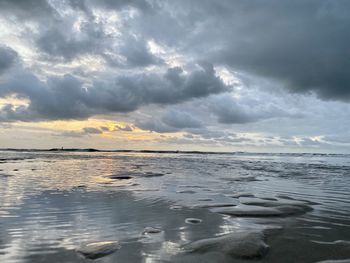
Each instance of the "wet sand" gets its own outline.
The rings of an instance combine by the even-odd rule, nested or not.
[[[0,175],[0,262],[83,262],[93,260],[97,262],[300,262],[318,262],[328,260],[348,260],[350,256],[350,160],[349,156],[275,155],[223,155],[144,153],[89,153],[1,152]]]

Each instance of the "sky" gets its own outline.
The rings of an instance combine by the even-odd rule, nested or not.
[[[350,153],[350,1],[346,0],[220,0],[0,0],[0,148],[51,148],[55,147],[76,148],[228,151]]]

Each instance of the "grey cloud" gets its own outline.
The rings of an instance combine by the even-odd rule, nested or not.
[[[95,114],[109,113],[114,112],[128,112],[133,111],[141,106],[149,104],[163,104],[161,105],[173,104],[199,97],[203,97],[228,90],[230,87],[225,85],[220,78],[218,78],[212,68],[206,67],[185,75],[180,68],[170,69],[163,75],[155,74],[148,74],[130,75],[118,77],[114,82],[108,81],[103,82],[99,81],[90,86],[70,75],[66,75],[62,77],[52,77],[43,82],[33,75],[26,73],[16,76],[12,76],[0,85],[0,97],[14,94],[20,98],[27,98],[30,102],[28,107],[10,107],[1,109],[2,121],[6,121],[23,120],[28,117],[27,121],[50,119],[77,119],[86,118]]]
[[[45,23],[45,27],[40,24],[40,30],[36,33],[28,32],[26,37],[30,36],[35,39],[35,43],[42,55],[42,59],[53,62],[58,59],[62,59],[67,62],[72,60],[82,55],[90,54],[102,56],[110,66],[119,67],[143,67],[155,64],[163,64],[162,60],[151,53],[148,48],[146,39],[138,32],[134,33],[126,27],[118,24],[118,33],[112,32],[106,28],[106,21],[97,18],[93,12],[95,7],[102,6],[110,7],[118,11],[126,6],[133,6],[144,10],[148,9],[148,3],[141,1],[85,1],[69,0],[60,5],[56,3],[52,8],[58,11],[64,11],[65,15],[60,17],[59,12]],[[83,11],[84,16],[77,11]],[[122,14],[118,15],[123,17],[128,15]],[[73,14],[68,15],[73,9]],[[78,22],[77,18],[83,19]],[[77,30],[77,20],[79,25]]]
[[[349,101],[350,97],[350,76],[349,72],[350,66],[348,46],[350,35],[348,29],[350,25],[350,17],[345,10],[349,10],[350,5],[349,1],[339,1],[317,0],[305,1],[301,0],[289,1],[271,0],[263,3],[260,1],[255,0],[251,1],[231,1],[228,5],[226,1],[220,5],[231,11],[230,18],[224,15],[216,22],[209,24],[210,29],[206,28],[205,32],[216,36],[219,48],[211,53],[218,63],[224,63],[235,69],[262,76],[278,79],[291,90],[295,92],[302,92],[315,91],[321,98]]]
[[[103,131],[97,128],[91,127],[85,127],[82,129],[84,133],[89,134],[99,134],[103,133]]]
[[[23,106],[19,106],[15,107],[14,105],[10,104],[6,104],[0,108],[0,122],[22,121],[34,120],[38,120],[37,116],[28,110],[27,107]]]
[[[150,120],[145,120],[139,121],[136,123],[137,127],[142,128],[140,129],[147,130],[153,132],[153,131],[159,133],[167,133],[176,132],[180,130],[177,128],[175,128],[165,124],[161,121],[154,119],[148,119]]]
[[[78,131],[66,131],[58,134],[54,134],[57,136],[68,137],[75,137],[77,138],[86,136],[102,134],[103,133],[103,129],[96,128],[92,127],[85,127]]]
[[[200,136],[194,136],[191,134],[186,134],[182,137],[166,137],[162,140],[165,142],[175,144],[184,144],[188,145],[191,144],[205,146],[240,146],[243,144],[245,145],[250,144],[254,145],[255,143],[254,141],[248,138],[242,137],[238,137],[227,135],[222,137],[214,138],[207,138]]]
[[[336,135],[332,135],[324,136],[322,139],[327,142],[332,143],[349,144],[350,144],[350,135],[348,134],[340,134]]]
[[[33,19],[39,20],[45,17],[51,17],[58,16],[58,12],[52,4],[58,4],[47,0],[2,0],[0,3],[0,13],[3,13],[7,15],[15,15],[21,19]],[[119,10],[125,7],[131,7],[136,8],[141,11],[151,10],[151,5],[147,1],[141,0],[68,0],[62,1],[58,5],[59,7],[68,6],[74,9],[82,11],[91,16],[91,9],[97,7],[104,8],[108,10]]]
[[[143,39],[138,39],[132,36],[130,36],[125,42],[121,48],[120,51],[121,54],[126,57],[127,63],[128,65],[133,66],[143,67],[146,66],[153,64],[159,64],[163,61],[162,60],[156,57],[148,50],[146,41]]]
[[[223,94],[215,97],[209,102],[209,107],[213,113],[217,116],[219,122],[225,124],[243,124],[257,121],[267,119],[281,117],[300,117],[300,115],[296,113],[287,111],[271,103],[265,103],[261,101],[257,100],[249,101],[249,99],[245,101],[241,101],[232,97],[228,94]]]
[[[49,4],[46,0],[0,0],[0,13],[11,16],[15,15],[21,19],[40,19],[44,16],[50,16],[56,13],[54,10]]]
[[[205,129],[198,129],[192,130],[194,129],[189,129],[188,132],[190,132],[193,134],[198,135],[204,139],[218,139],[228,137],[232,137],[236,138],[238,136],[234,133],[225,131],[216,130],[212,130],[204,128]]]
[[[214,64],[224,64],[235,70],[278,80],[293,92],[316,92],[321,98],[349,101],[350,97],[350,63],[348,50],[350,18],[347,11],[350,7],[350,3],[345,0],[335,1],[323,0],[297,1],[271,0],[263,3],[259,0],[243,1],[236,0],[216,1],[203,1],[199,4],[195,1],[131,1],[121,0],[117,1],[105,0],[101,1],[93,0],[82,2],[74,0],[66,2],[73,8],[83,10],[91,15],[96,7],[108,10],[120,10],[131,7],[140,11],[139,15],[122,17],[121,37],[110,39],[109,34],[104,33],[103,24],[99,24],[92,19],[82,28],[84,37],[77,39],[71,36],[71,24],[67,23],[60,24],[62,18],[58,16],[51,4],[44,0],[12,1],[5,0],[0,2],[0,9],[5,14],[13,14],[19,17],[28,16],[34,17],[51,16],[51,22],[44,24],[49,28],[40,27],[37,43],[38,47],[49,56],[59,56],[69,60],[80,54],[89,53],[97,54],[118,65],[113,57],[124,56],[129,67],[142,67],[153,64],[159,64],[160,60],[150,53],[145,45],[144,40],[153,39],[160,43],[173,47],[191,60],[200,60],[204,58]],[[138,36],[140,43],[135,39],[127,40],[132,36]],[[122,44],[115,48],[116,43]]]
[[[161,59],[151,53],[144,38],[140,37],[130,36],[123,36],[125,37],[121,40],[122,44],[119,46],[114,48],[107,47],[104,52],[100,54],[110,66],[115,67],[125,68],[142,67],[146,67],[152,65],[161,65],[165,62]]]
[[[200,139],[208,141],[209,140],[214,141],[218,143],[231,143],[233,144],[245,142],[251,142],[252,140],[248,138],[241,136],[229,131],[221,131],[204,128],[200,129],[188,129],[185,131],[189,132],[183,137],[190,138],[200,138]]]
[[[217,104],[213,105],[213,108],[214,112],[218,118],[219,123],[230,124],[242,124],[255,121],[258,119],[254,116],[250,115],[244,111],[234,103],[231,101],[227,103],[224,102],[226,101],[221,101],[225,104]]]
[[[279,80],[283,86],[294,92],[315,92],[324,99],[350,100],[350,63],[348,50],[350,19],[348,12],[350,5],[349,1],[312,0],[308,1],[300,0],[293,1],[279,0],[270,0],[263,3],[258,0],[246,1],[228,0],[226,1],[201,1],[199,5],[194,1],[166,1],[159,5],[160,9],[154,9],[158,13],[151,18],[147,17],[141,17],[137,29],[157,40],[170,46],[175,46],[188,56],[200,59],[204,57],[215,64],[224,64],[237,71],[243,71],[251,74]],[[160,25],[155,29],[151,28],[157,21]],[[170,14],[166,20],[161,14]]]
[[[153,132],[163,133],[176,132],[181,130],[185,130],[194,129],[196,130],[202,127],[202,125],[199,120],[189,114],[185,112],[174,110],[169,110],[163,115],[161,119],[153,118],[145,119],[137,121],[136,125],[140,128],[144,130],[155,131]]]
[[[277,141],[281,143],[283,146],[298,147],[298,148],[302,147],[319,148],[323,146],[328,146],[330,145],[325,142],[314,138],[309,137],[305,137],[304,136],[300,137],[283,137],[277,138]]]
[[[31,0],[11,1],[0,1],[0,20],[9,25],[0,44],[10,46],[0,48],[0,98],[5,98],[9,95],[28,100],[29,106],[20,106],[8,104],[0,106],[0,122],[53,120],[60,119],[83,119],[99,114],[124,113],[117,116],[127,123],[136,123],[132,126],[119,128],[128,131],[137,126],[150,131],[165,132],[181,131],[187,134],[184,139],[211,142],[221,144],[225,142],[239,144],[248,138],[237,135],[249,132],[271,134],[277,138],[281,135],[296,136],[298,143],[292,138],[254,140],[254,143],[286,145],[292,147],[316,147],[311,145],[346,145],[346,136],[341,135],[349,127],[350,76],[349,72],[350,64],[348,46],[350,21],[348,1],[312,0],[270,0],[262,2],[258,0],[243,1],[235,0],[172,1],[80,0],[53,1]],[[225,84],[213,68],[231,73],[240,83],[236,90]],[[83,131],[74,132],[74,136],[87,136]],[[330,102],[321,101],[315,95],[324,99],[342,100]],[[16,67],[18,58],[22,58],[23,66]],[[160,50],[148,45],[149,41],[159,46]],[[112,131],[105,127],[99,127],[99,131]],[[199,66],[194,63],[203,60],[207,62]],[[98,67],[101,58],[105,60],[102,67]],[[320,141],[311,139],[323,134]],[[87,64],[96,57],[98,63]],[[141,117],[153,115],[151,120]],[[169,65],[182,65],[168,69]],[[17,39],[13,44],[9,39]]]
[[[88,107],[81,99],[86,95],[86,91],[82,87],[82,83],[74,77],[67,75],[61,78],[57,77],[53,78],[49,78],[46,82],[41,81],[33,75],[29,74],[22,74],[9,79],[0,85],[0,97],[3,97],[14,94],[19,98],[26,98],[30,100],[29,106],[23,106],[15,107],[9,104],[7,107],[0,109],[0,114],[3,116],[2,121],[14,121],[18,120],[27,121],[34,121],[52,119],[78,119],[85,118],[91,115],[92,111]]]
[[[95,53],[103,48],[102,44],[104,43],[99,40],[104,37],[104,32],[97,26],[91,23],[82,28],[83,32],[79,33],[74,33],[69,30],[62,25],[62,29],[56,28],[50,29],[42,33],[36,41],[37,46],[44,52],[48,55],[47,59],[51,59],[55,57],[62,58],[66,60],[71,60],[77,56],[88,53]]]
[[[10,48],[5,46],[0,46],[0,74],[4,73],[7,70],[13,66],[18,56],[17,52]]]
[[[79,56],[88,54],[99,55],[107,62],[109,66],[122,68],[145,67],[152,65],[161,65],[163,61],[151,53],[144,38],[140,37],[131,36],[126,33],[118,40],[119,44],[115,45],[115,38],[104,31],[103,23],[90,22],[83,22],[79,32],[73,32],[72,25],[68,24],[62,23],[41,33],[36,40],[36,44],[43,53],[45,59],[49,60],[62,59],[69,62]]]
[[[142,0],[90,0],[89,2],[94,6],[101,7],[107,9],[116,9],[118,10],[125,7],[132,7],[136,8],[141,11],[148,11],[152,8],[148,1]]]
[[[170,110],[162,117],[162,121],[169,126],[172,127],[180,129],[189,128],[200,128],[202,125],[199,121],[189,114],[185,112]]]
[[[81,132],[73,131],[68,131],[66,132],[59,133],[57,134],[53,134],[53,136],[65,137],[80,138],[84,136],[85,134]]]
[[[103,131],[109,131],[110,129],[109,128],[105,126],[101,126],[100,129]]]
[[[323,142],[322,142],[318,140],[306,137],[305,137],[301,139],[300,143],[302,146],[311,147],[318,147],[322,146]]]
[[[118,77],[112,86],[111,83],[99,81],[93,85],[97,88],[91,90],[88,102],[88,104],[95,108],[103,108],[112,112],[130,112],[142,105],[153,104],[159,104],[164,105],[180,103],[195,98],[205,97],[211,94],[221,93],[230,89],[231,87],[224,84],[220,78],[215,75],[215,71],[209,67],[193,71],[188,74],[184,74],[181,68],[171,68],[167,70],[165,74],[161,75],[157,74],[138,74]]]
[[[130,132],[134,130],[134,129],[131,125],[119,126],[121,125],[116,125],[115,128],[116,131],[123,131]]]

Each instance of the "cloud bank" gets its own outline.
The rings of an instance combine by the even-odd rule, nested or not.
[[[342,135],[348,124],[346,117],[349,112],[350,90],[350,64],[348,43],[350,39],[350,2],[345,0],[334,1],[326,0],[270,0],[262,2],[258,0],[242,1],[235,0],[171,1],[145,0],[135,1],[113,0],[38,0],[15,1],[5,0],[0,2],[0,101],[0,123],[49,121],[58,120],[81,120],[102,115],[124,118],[130,123],[128,127],[120,127],[119,131],[131,131],[136,127],[146,130],[161,133],[181,132],[186,136],[196,136],[234,129],[238,132],[263,133],[284,136],[299,136],[307,141],[308,136],[321,136],[324,142],[344,143]],[[104,128],[87,127],[76,135],[101,134]],[[339,131],[332,130],[334,116],[338,116]],[[225,135],[223,141],[248,140]],[[13,98],[25,101],[20,104],[13,103]]]

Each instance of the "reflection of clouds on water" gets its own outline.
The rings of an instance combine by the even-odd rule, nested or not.
[[[124,192],[115,193],[111,192],[107,193],[91,192],[44,191],[39,195],[26,199],[21,205],[17,219],[5,222],[7,229],[1,232],[7,232],[8,236],[4,241],[10,247],[3,251],[6,255],[7,262],[17,262],[18,255],[25,257],[29,255],[43,255],[54,254],[62,248],[66,250],[72,250],[88,242],[103,240],[120,240],[126,242],[141,242],[140,253],[146,257],[157,258],[168,258],[179,251],[177,236],[177,226],[183,222],[189,212],[183,209],[182,213],[170,211],[168,204],[147,202],[135,199],[130,193]],[[167,233],[167,237],[163,231],[156,237],[151,237],[150,242],[143,242],[144,238],[140,237],[144,227],[150,225],[160,225]],[[189,236],[190,229],[184,228],[179,232]],[[180,241],[188,243],[189,239],[184,239]]]
[[[350,168],[339,166],[343,157],[321,157],[267,156],[255,156],[201,155],[92,153],[58,153],[54,154],[42,153],[16,153],[21,157],[25,155],[32,159],[22,158],[5,162],[0,164],[3,173],[13,172],[14,176],[0,178],[0,237],[0,262],[35,262],[39,259],[52,258],[52,262],[58,262],[59,257],[69,260],[79,260],[74,249],[87,242],[110,240],[120,240],[123,247],[100,262],[156,262],[191,258],[189,262],[198,256],[180,253],[182,245],[194,241],[234,232],[244,229],[261,229],[272,226],[283,226],[295,240],[305,240],[319,234],[327,242],[346,237],[349,224],[349,179],[345,174]],[[319,204],[307,204],[315,210],[306,210],[296,218],[290,215],[280,218],[231,217],[212,212],[215,208],[234,207],[241,203],[258,205],[262,207],[297,204],[301,202],[287,198],[316,202]],[[154,233],[147,236],[141,235],[146,226],[162,229],[160,233]],[[201,224],[186,224],[187,218],[197,218],[201,220]],[[117,178],[126,175],[132,177],[127,179]],[[258,178],[259,180],[246,180],[241,178]],[[301,229],[305,232],[301,234],[294,229]],[[231,262],[225,256],[222,262]]]

